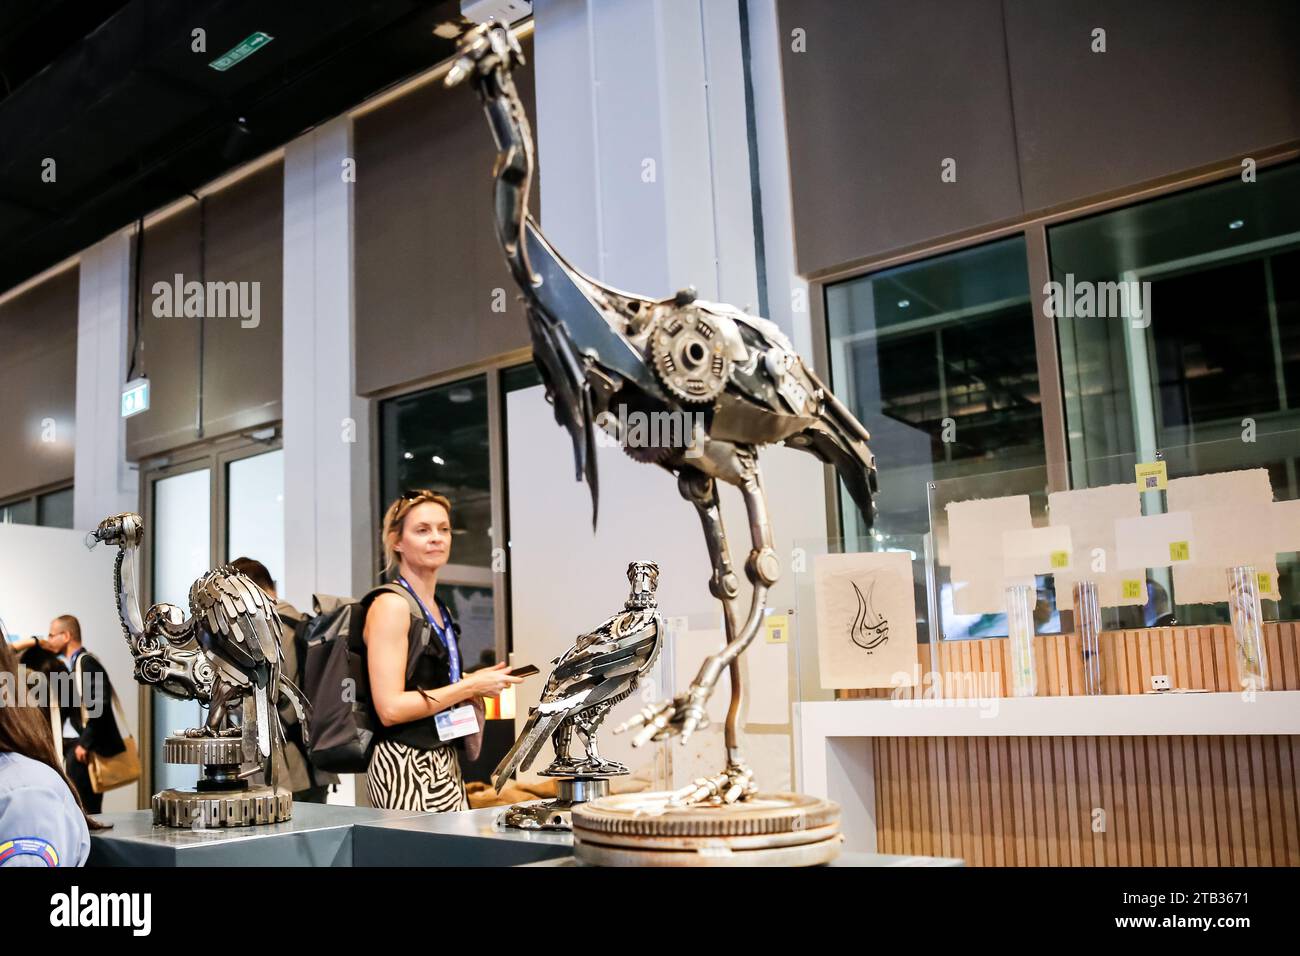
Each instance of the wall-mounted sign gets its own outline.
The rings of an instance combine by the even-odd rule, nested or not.
[[[121,398],[121,417],[128,418],[147,410],[150,404],[149,393],[149,380],[144,377],[131,380],[123,388]]]

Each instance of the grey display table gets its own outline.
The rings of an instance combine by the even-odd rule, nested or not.
[[[353,841],[354,866],[511,866],[558,858],[572,858],[572,834],[541,831],[526,831],[495,827],[495,819],[506,807],[491,807],[477,810],[424,815],[389,821],[359,821],[354,828]]]
[[[88,866],[240,866],[353,866],[353,826],[359,823],[399,820],[411,816],[410,812],[295,802],[291,821],[264,826],[232,829],[182,829],[153,826],[151,810],[102,814],[96,817],[114,828],[92,833]]]

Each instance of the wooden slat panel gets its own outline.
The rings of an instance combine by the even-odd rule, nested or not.
[[[1285,838],[1287,846],[1285,862],[1288,866],[1300,866],[1300,808],[1297,804],[1297,794],[1296,779],[1292,765],[1292,738],[1278,736],[1275,740],[1278,763],[1278,773]]]
[[[1242,840],[1246,866],[1259,866],[1259,845],[1257,828],[1255,795],[1253,790],[1248,737],[1238,736],[1225,738],[1225,744],[1232,747],[1235,753],[1239,785],[1235,791],[1240,804],[1240,812],[1242,824]]]
[[[1261,836],[1260,843],[1264,865],[1277,866],[1285,865],[1285,848],[1286,844],[1282,821],[1281,795],[1279,789],[1276,759],[1266,759],[1266,751],[1273,751],[1267,755],[1275,758],[1275,748],[1271,737],[1255,736],[1250,738],[1252,765],[1252,777],[1258,796],[1258,802],[1267,802],[1267,830],[1265,831],[1265,811],[1261,808],[1260,819]]]

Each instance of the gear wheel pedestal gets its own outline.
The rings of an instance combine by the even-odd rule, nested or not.
[[[609,792],[609,777],[604,777],[557,778],[557,799],[538,804],[521,804],[510,807],[500,818],[502,825],[513,828],[537,830],[568,831],[572,829],[571,814],[575,805],[606,796]]]
[[[828,863],[840,853],[842,839],[839,826],[840,811],[837,804],[809,796],[787,793],[760,793],[736,804],[669,807],[670,791],[614,795],[573,808],[574,857],[582,864],[612,866],[810,866]]]
[[[202,768],[196,789],[167,789],[153,796],[152,803],[155,824],[178,828],[230,828],[275,823],[289,820],[292,816],[292,793],[283,787],[253,786],[239,776],[244,757],[242,740],[237,737],[192,737],[175,735],[165,738],[164,757],[168,764],[198,765]]]

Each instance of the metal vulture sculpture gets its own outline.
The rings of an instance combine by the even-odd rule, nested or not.
[[[724,669],[730,671],[731,703],[726,722],[727,762],[722,772],[679,793],[679,802],[733,802],[757,791],[740,751],[737,723],[742,697],[738,659],[759,632],[768,591],[779,575],[758,459],[761,446],[779,443],[808,452],[834,466],[869,523],[877,480],[867,431],[796,354],[789,340],[774,323],[726,305],[701,301],[688,289],[661,300],[615,290],[572,267],[553,249],[528,211],[534,168],[534,147],[528,120],[512,80],[512,70],[523,61],[519,41],[507,27],[492,22],[465,33],[446,84],[471,83],[480,96],[499,151],[494,171],[496,228],[511,270],[523,293],[536,361],[558,421],[571,433],[578,479],[585,478],[592,493],[594,522],[598,498],[594,427],[617,432],[616,404],[651,415],[666,414],[696,423],[683,438],[648,448],[621,441],[628,455],[674,473],[681,494],[695,507],[701,520],[713,568],[709,589],[722,605],[727,644],[706,660],[688,689],[672,700],[647,707],[618,730],[639,728],[634,745],[679,735],[683,743],[706,722],[705,705]],[[744,569],[753,587],[747,612],[741,617],[739,586],[721,521],[717,482],[737,486],[746,504],[752,544]]]
[[[628,773],[625,765],[599,756],[595,735],[613,706],[630,696],[658,657],[665,629],[655,598],[659,569],[653,562],[633,562],[627,570],[631,591],[623,609],[591,632],[578,637],[573,646],[557,659],[538,706],[533,708],[522,732],[493,774],[498,792],[517,769],[528,770],[549,736],[554,744],[555,760],[541,773],[546,776],[610,776]],[[575,759],[569,752],[575,730],[583,742],[584,756]]]
[[[97,541],[118,546],[114,575],[118,615],[135,663],[135,679],[179,700],[196,700],[210,709],[204,725],[177,732],[187,738],[244,738],[263,766],[267,784],[271,783],[272,732],[284,743],[277,708],[280,693],[286,694],[305,728],[309,706],[303,694],[282,671],[282,626],[268,596],[247,577],[226,566],[208,571],[192,584],[189,594],[190,615],[171,603],[154,604],[141,617],[131,557],[143,541],[143,523],[139,515],[127,513],[105,519],[91,535]],[[232,711],[243,715],[240,724],[233,720]],[[242,706],[247,697],[253,700],[252,708]]]

